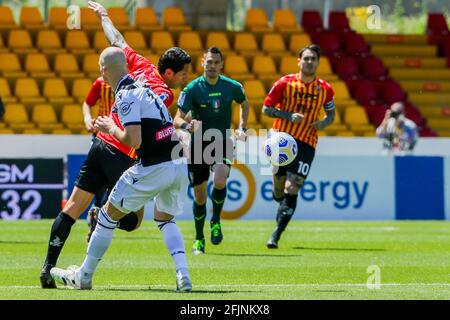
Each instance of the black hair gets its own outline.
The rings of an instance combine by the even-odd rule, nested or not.
[[[306,50],[309,50],[315,52],[317,56],[318,60],[320,60],[321,52],[321,50],[319,46],[315,44],[311,44],[301,49],[299,53],[298,57],[301,58],[303,54]]]
[[[221,58],[222,61],[223,59],[223,55],[221,51],[218,47],[213,46],[213,47],[208,48],[205,52],[205,54],[210,53],[215,54],[219,54]]]
[[[158,70],[160,74],[164,74],[167,69],[171,69],[175,73],[176,73],[182,70],[186,64],[191,64],[191,58],[187,52],[182,49],[178,47],[172,47],[163,53],[159,60],[158,65]]]

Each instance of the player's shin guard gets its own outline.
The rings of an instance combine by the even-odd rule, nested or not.
[[[117,221],[114,221],[106,212],[104,207],[102,207],[99,213],[96,227],[92,235],[88,246],[87,255],[80,269],[83,272],[92,275],[94,272],[99,262],[102,258],[106,252],[109,247],[113,237],[115,228],[117,227]]]
[[[220,189],[214,188],[212,193],[213,211],[213,216],[211,220],[214,224],[220,222],[220,218],[221,212],[223,207],[227,192],[227,188],[226,187],[222,189]]]
[[[55,266],[57,262],[59,256],[64,244],[70,233],[72,225],[75,223],[75,220],[65,213],[64,212],[60,212],[53,222],[50,235],[49,244],[47,254],[44,266]]]
[[[196,240],[200,240],[204,239],[204,230],[203,232],[206,216],[206,204],[200,205],[198,205],[194,200],[193,207],[193,211],[195,224],[196,234]]]
[[[185,249],[184,244],[183,237],[179,228],[173,219],[168,221],[162,221],[154,219],[158,227],[163,234],[164,241],[169,252],[175,264],[176,271],[187,275],[187,266]]]
[[[138,217],[136,213],[134,212],[130,212],[130,213],[124,216],[123,218],[119,220],[118,229],[120,229],[124,230],[128,232],[135,230],[138,224]]]

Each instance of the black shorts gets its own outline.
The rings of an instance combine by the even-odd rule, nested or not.
[[[225,139],[215,145],[222,150],[216,150],[212,144],[214,142],[208,141],[203,141],[201,148],[196,147],[195,143],[191,142],[190,151],[190,157],[188,165],[189,179],[191,186],[196,186],[201,184],[209,179],[210,173],[213,169],[213,166],[218,163],[223,163],[231,167],[234,157],[234,147],[232,139]]]
[[[79,188],[90,193],[95,194],[109,190],[111,190],[124,171],[131,167],[135,162],[135,160],[129,157],[114,147],[95,137],[92,144],[86,159],[81,168],[78,176],[74,184]]]
[[[301,177],[306,180],[310,170],[315,154],[315,148],[299,140],[295,139],[297,143],[298,151],[296,158],[289,165],[285,166],[278,167],[278,171],[275,174],[276,176],[281,177],[286,176],[287,172],[295,174]]]

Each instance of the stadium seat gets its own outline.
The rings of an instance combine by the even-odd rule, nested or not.
[[[274,9],[272,21],[274,30],[283,33],[296,33],[304,31],[298,24],[294,12],[290,9]]]
[[[202,42],[199,33],[196,31],[182,31],[179,35],[178,42],[178,46],[186,50],[193,59],[195,59],[199,56],[202,55],[204,51]]]
[[[246,13],[245,22],[245,29],[251,32],[266,32],[271,31],[271,28],[269,27],[269,23],[268,19],[264,10],[260,8],[249,8],[251,9],[247,9]]]
[[[329,29],[338,32],[349,32],[351,29],[348,18],[347,19],[346,12],[344,11],[331,11],[329,15]]]
[[[263,127],[264,128],[269,129],[273,127],[273,123],[274,123],[276,119],[268,116],[262,113],[261,112],[260,118],[260,122]]]
[[[382,99],[389,105],[390,105],[395,102],[401,101],[405,101],[406,97],[405,93],[401,87],[400,84],[393,80],[387,80],[380,83],[380,90]]]
[[[440,36],[449,34],[449,30],[446,19],[443,13],[429,13],[427,18],[427,22],[426,31],[428,35],[435,35]]]
[[[229,40],[225,32],[220,32],[212,31],[214,32],[209,32],[206,39],[206,48],[209,48],[215,46],[219,48],[225,56],[232,53],[233,51],[231,48]]]
[[[237,81],[242,82],[242,81],[254,79],[254,75],[250,73],[246,60],[241,56],[227,56],[225,62],[224,67],[224,71],[225,75],[229,76]]]
[[[8,82],[5,78],[0,78],[0,96],[4,104],[12,103],[16,103],[17,102],[17,98],[16,97],[12,95],[9,83]]]
[[[150,47],[153,51],[159,55],[165,52],[167,49],[175,46],[174,40],[171,33],[167,31],[156,31],[152,33],[152,34],[150,42]]]
[[[17,25],[14,19],[12,11],[10,7],[6,6],[0,6],[0,33],[1,35],[1,31],[9,31],[9,30],[17,28]]]
[[[392,78],[400,80],[421,80],[434,81],[438,80],[443,81],[450,81],[450,68],[442,68],[438,69],[432,68],[423,69],[400,68],[390,68],[389,72]]]
[[[19,59],[17,55],[13,53],[2,53],[4,54],[0,54],[0,75],[1,75],[9,81],[12,81],[18,78],[26,77],[27,76],[26,72],[22,71],[22,68]]]
[[[58,34],[55,30],[39,30],[37,37],[36,46],[42,53],[46,55],[51,65],[56,54],[67,53],[66,49],[62,47],[62,43]]]
[[[323,22],[319,12],[317,11],[304,10],[302,14],[301,23],[302,27],[309,33],[314,33],[319,32],[323,30]]]
[[[345,33],[342,37],[344,46],[344,50],[347,54],[360,57],[365,57],[369,55],[369,48],[362,35],[355,33]]]
[[[80,71],[76,58],[73,54],[57,54],[55,58],[54,69],[58,76],[64,80],[71,84],[71,81],[76,78],[84,78],[84,73]]]
[[[9,53],[9,48],[5,47],[4,40],[3,42],[3,38],[0,33],[0,53]]]
[[[333,81],[330,83],[334,91],[334,94],[336,105],[340,106],[353,104],[355,103],[351,96],[350,95],[348,88],[345,82],[341,81],[337,80],[339,81]]]
[[[28,114],[24,105],[22,104],[5,104],[5,113],[3,119],[8,125],[15,133],[21,132],[25,129],[29,129],[34,128],[34,124],[30,123]]]
[[[252,57],[260,53],[256,39],[254,34],[253,33],[245,32],[240,32],[235,35],[233,46],[234,50],[240,55],[247,57],[247,56]]]
[[[42,29],[46,28],[40,11],[38,7],[27,6],[23,6],[21,9],[19,20],[20,22],[20,26],[30,31]]]
[[[158,19],[156,13],[154,9],[150,7],[138,7],[136,10],[135,23],[136,27],[140,29],[144,33],[146,37],[150,34],[150,32],[156,31],[160,31],[164,28],[159,24]]]
[[[351,131],[346,130],[344,131],[338,131],[336,132],[336,136],[343,137],[354,137],[355,135],[355,133]]]
[[[91,79],[96,79],[99,75],[100,77],[99,64],[99,54],[95,53],[91,54],[87,54],[83,57],[82,68],[83,72]]]
[[[353,107],[349,106],[344,111],[344,121],[351,131],[358,135],[362,135],[366,132],[374,132],[375,128],[369,122],[368,116],[364,108],[360,107]]]
[[[436,57],[438,51],[437,46],[433,45],[417,45],[399,44],[401,45],[393,44],[386,44],[380,45],[372,45],[371,50],[372,54],[381,58],[384,57],[410,57],[412,52],[417,57]]]
[[[331,33],[327,32],[319,36],[318,40],[318,44],[320,47],[323,53],[328,56],[335,56],[340,55],[338,54],[342,52],[342,50],[340,42],[338,35]]]
[[[262,81],[258,80],[248,80],[243,82],[244,89],[248,100],[250,104],[251,105],[256,108],[256,112],[259,116],[260,115],[263,102],[266,96],[266,90]]]
[[[147,50],[149,50],[144,36],[140,31],[125,31],[123,34],[126,42],[127,42],[130,47],[142,54],[141,52]]]
[[[58,31],[61,30],[66,30],[67,28],[67,21],[68,17],[67,8],[65,7],[51,7],[49,10],[49,16],[48,23],[50,28]]]
[[[373,105],[381,102],[378,92],[377,88],[373,82],[369,80],[362,80],[357,83],[354,90],[353,95],[358,102],[359,103],[364,106],[369,105]]]
[[[68,51],[81,59],[84,55],[89,53],[93,53],[96,51],[91,48],[87,34],[81,30],[68,30],[65,35],[65,47]]]
[[[364,75],[365,76],[369,79],[376,80],[382,80],[386,78],[388,73],[383,63],[383,61],[378,58],[373,56],[370,56],[362,60],[362,67],[361,69]]]
[[[277,33],[267,33],[262,35],[262,51],[266,54],[271,56],[275,58],[288,55],[289,56],[292,54],[287,50],[286,45],[283,38],[281,34]]]
[[[64,128],[60,129],[53,129],[51,132],[52,134],[57,135],[70,135],[72,134],[71,130]]]
[[[237,104],[233,102],[232,109],[232,123],[234,124],[235,128],[239,128],[240,118],[240,109],[239,104]],[[254,124],[255,125],[259,123],[256,117],[256,114],[254,108],[250,107],[249,110],[249,114],[247,122],[247,128],[251,128],[250,127],[254,128]]]
[[[24,129],[22,132],[22,134],[31,135],[42,134],[44,133],[43,130],[42,130],[38,128],[33,128],[29,129]]]
[[[334,64],[336,73],[340,76],[341,79],[345,80],[353,78],[360,78],[361,76],[359,70],[358,63],[355,58],[354,58],[350,56],[343,56],[336,59]]]
[[[89,33],[93,33],[94,32],[102,29],[101,22],[93,11],[87,7],[80,7],[81,29]]]
[[[304,33],[296,33],[298,34],[293,34],[290,36],[289,43],[289,49],[293,54],[297,56],[301,49],[311,44],[311,39],[308,34]]]
[[[316,72],[319,77],[329,82],[331,81],[338,80],[338,76],[333,73],[330,63],[330,60],[326,57],[321,56],[320,60],[319,65]]]
[[[12,51],[20,56],[29,53],[35,53],[38,51],[33,45],[30,34],[27,30],[20,29],[16,29],[10,31],[8,35],[8,46]]]
[[[93,46],[95,50],[99,53],[100,53],[106,48],[110,46],[110,45],[103,31],[96,31],[94,34]]]
[[[81,104],[84,102],[87,97],[88,93],[90,90],[92,86],[93,82],[91,79],[75,79],[72,84],[71,96],[76,99],[77,102]]]
[[[76,104],[70,104],[62,106],[62,110],[61,117],[61,121],[66,127],[72,131],[72,133],[76,132],[78,133],[82,132],[85,128],[84,120],[81,106]]]
[[[252,69],[253,74],[255,74],[257,78],[263,82],[265,88],[270,89],[273,83],[281,77],[281,74],[278,73],[274,60],[271,56],[265,56],[259,55],[254,57],[252,65]]]
[[[162,24],[167,30],[172,31],[189,31],[192,29],[191,26],[187,25],[186,22],[183,10],[181,8],[177,7],[167,7],[163,10],[162,23]]]
[[[67,89],[65,84],[63,80],[58,78],[52,79],[45,79],[43,89],[43,96],[46,97],[49,103],[54,106],[56,112],[58,116],[63,105],[68,104],[74,103],[74,99],[68,95]]]
[[[115,27],[122,32],[128,31],[134,28],[130,25],[130,24],[127,13],[123,7],[112,7],[108,9],[108,15],[112,21]]]
[[[283,75],[291,74],[300,72],[299,71],[298,61],[298,57],[290,56],[283,56],[285,57],[281,57],[280,66],[280,73]]]
[[[14,92],[16,97],[18,98],[20,103],[26,106],[27,110],[31,112],[31,105],[37,104],[46,103],[46,98],[41,96],[37,83],[33,78],[21,78],[16,81]]]
[[[49,64],[45,55],[41,53],[31,53],[26,55],[25,60],[25,69],[31,77],[37,80],[40,85],[42,84],[42,79],[55,77],[57,75],[50,70]]]
[[[35,122],[36,127],[44,131],[45,133],[50,132],[54,129],[62,129],[64,124],[59,123],[55,112],[52,106],[48,104],[38,104],[33,106],[32,113],[32,120],[34,124]]]

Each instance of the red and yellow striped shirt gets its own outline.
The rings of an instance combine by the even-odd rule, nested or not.
[[[264,105],[270,107],[275,107],[280,110],[304,115],[304,118],[298,125],[286,119],[277,118],[273,124],[273,128],[291,135],[296,139],[308,144],[315,148],[317,144],[318,137],[316,129],[311,125],[316,121],[320,120],[321,108],[323,107],[325,111],[334,109],[334,93],[330,84],[323,80],[317,77],[312,81],[308,83],[302,81],[299,74],[289,74],[277,81],[267,96],[264,101]]]
[[[99,107],[98,116],[107,116],[110,114],[112,106],[114,103],[114,93],[109,85],[104,81],[102,77],[98,77],[94,82],[88,94],[86,99],[86,103],[92,108],[99,100]]]

